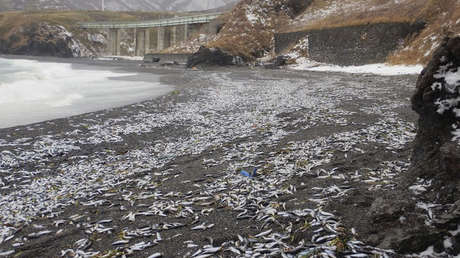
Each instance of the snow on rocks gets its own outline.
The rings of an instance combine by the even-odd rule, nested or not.
[[[45,30],[52,31],[54,35],[58,38],[63,39],[67,42],[68,47],[71,49],[73,57],[78,57],[91,56],[92,52],[83,44],[68,31],[65,27],[58,25],[52,25],[45,23],[43,23],[39,25],[43,27],[44,27]]]
[[[87,39],[90,41],[101,44],[106,44],[107,41],[105,36],[101,33],[88,33],[87,35]]]
[[[435,104],[437,108],[437,112],[442,115],[448,111],[453,113],[456,118],[460,121],[460,71],[458,66],[455,66],[451,63],[440,67],[438,71],[433,77],[437,80],[431,87],[433,91],[438,93],[445,92],[442,97],[436,99]],[[453,135],[453,141],[458,141],[460,144],[460,130],[458,122],[453,124],[452,123]]]

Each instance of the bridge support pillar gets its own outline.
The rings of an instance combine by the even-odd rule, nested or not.
[[[188,39],[189,34],[188,29],[189,31],[189,26],[190,25],[186,24],[184,26],[184,41],[187,41]]]
[[[120,55],[120,34],[119,29],[109,29],[108,42],[108,46],[110,54],[115,56]]]
[[[144,54],[146,54],[150,52],[150,35],[151,31],[150,29],[146,29],[145,32],[145,41],[144,46],[145,44],[145,49]]]
[[[146,44],[146,30],[142,29],[137,29],[139,30],[135,30],[135,55],[138,56],[142,56],[145,54]]]
[[[173,46],[176,45],[177,41],[177,28],[178,27],[174,26],[172,27],[171,28],[171,44],[169,45]]]
[[[165,43],[165,28],[163,27],[158,27],[158,31],[157,44],[157,51],[160,51],[164,49]]]

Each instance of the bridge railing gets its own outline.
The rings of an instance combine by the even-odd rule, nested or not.
[[[208,23],[213,20],[220,16],[223,13],[210,13],[212,14],[190,16],[186,16],[154,20],[147,21],[125,22],[116,21],[112,22],[94,22],[78,23],[77,25],[82,28],[86,28],[89,29],[93,28],[100,29],[114,29],[137,28],[142,28],[163,27],[180,25],[191,24]]]

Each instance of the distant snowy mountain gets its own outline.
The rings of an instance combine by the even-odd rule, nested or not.
[[[105,0],[105,10],[118,11],[199,11],[218,8],[224,6],[231,6],[239,0]],[[103,0],[0,0],[0,11],[17,10],[45,10],[49,9],[70,10],[101,10]]]

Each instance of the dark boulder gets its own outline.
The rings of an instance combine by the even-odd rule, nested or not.
[[[165,67],[168,66],[174,66],[181,65],[176,61],[167,61],[169,62],[165,62],[161,64],[159,65]]]
[[[277,56],[274,60],[274,65],[277,67],[279,67],[287,65],[290,58],[287,56],[283,56],[284,55],[280,56]]]
[[[419,114],[417,135],[413,147],[411,166],[408,170],[395,180],[396,187],[390,191],[386,190],[369,193],[373,195],[372,201],[367,201],[369,208],[357,204],[358,196],[354,196],[350,203],[356,203],[352,208],[349,204],[341,206],[335,205],[343,216],[342,221],[350,228],[355,228],[361,239],[368,243],[384,249],[394,249],[398,255],[421,253],[431,247],[434,252],[444,255],[434,257],[454,257],[460,253],[460,236],[457,232],[460,224],[460,102],[460,37],[455,38],[446,38],[438,49],[434,53],[432,61],[428,64],[419,77],[416,86],[416,90],[411,100],[413,109]],[[423,191],[414,191],[421,182],[425,184]],[[361,197],[365,194],[367,190],[361,189]],[[358,218],[355,214],[361,214]]]
[[[15,49],[14,54],[26,55],[39,56],[51,56],[68,58],[73,57],[72,49],[68,47],[68,42],[63,39],[58,39],[51,41],[32,38],[28,42],[27,44]]]
[[[225,52],[218,48],[209,48],[202,46],[198,51],[188,58],[187,64],[187,68],[190,68],[198,66],[228,66],[237,64],[242,61],[238,58],[231,55]]]
[[[435,52],[431,61],[419,77],[417,83],[416,92],[412,98],[412,108],[419,114],[418,129],[412,160],[413,168],[409,176],[415,177],[434,178],[442,185],[447,184],[456,184],[460,179],[460,139],[455,139],[455,134],[460,132],[460,37],[455,38],[446,38],[441,45]],[[449,196],[453,199],[460,196]]]
[[[460,141],[459,137],[460,129],[460,37],[454,38],[445,38],[440,46],[435,52],[432,59],[422,72],[417,81],[415,93],[411,100],[413,110],[419,114],[418,127],[411,163],[412,165],[408,172],[401,178],[399,183],[401,192],[416,183],[418,179],[423,179],[431,183],[426,192],[419,195],[418,199],[410,198],[412,202],[435,203],[441,207],[437,212],[434,208],[432,217],[435,227],[425,225],[425,221],[412,223],[411,228],[404,229],[404,238],[393,242],[393,246],[399,253],[415,253],[425,250],[430,246],[434,246],[434,250],[439,253],[444,251],[451,255],[459,255],[454,249],[445,247],[443,243],[444,239],[450,239],[455,247],[459,244],[454,236],[449,233],[455,230],[460,220],[460,213],[458,208],[460,197]],[[424,217],[422,210],[418,209],[400,214],[409,218]],[[393,201],[385,204],[390,205],[399,201]]]
[[[157,57],[153,54],[146,54],[145,56],[144,54],[143,62],[146,63],[156,63],[160,61],[161,59]]]
[[[264,68],[269,69],[277,69],[284,66],[288,65],[288,63],[290,59],[288,56],[280,55],[273,59],[268,63],[266,63],[264,64]]]

